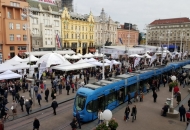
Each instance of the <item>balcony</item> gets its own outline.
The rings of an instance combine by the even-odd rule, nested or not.
[[[32,38],[42,38],[41,34],[32,34]]]
[[[52,25],[45,25],[45,27],[53,28],[52,27]]]

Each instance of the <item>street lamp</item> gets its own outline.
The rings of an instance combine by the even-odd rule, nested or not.
[[[173,104],[173,87],[172,89],[171,102],[170,108],[170,112],[173,112],[174,111]],[[173,82],[176,81],[176,76],[171,76],[171,79]]]
[[[111,120],[112,116],[112,112],[108,109],[104,110],[104,112],[102,113],[102,117],[106,122],[106,126],[108,126],[108,121]]]

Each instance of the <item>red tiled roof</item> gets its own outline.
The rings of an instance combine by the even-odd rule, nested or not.
[[[190,19],[186,17],[182,17],[184,18],[176,18],[166,19],[162,19],[156,20],[151,23],[150,24],[150,25],[163,24],[170,24],[179,23],[190,22]]]

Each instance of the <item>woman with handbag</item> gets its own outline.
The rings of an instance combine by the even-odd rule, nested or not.
[[[17,104],[14,99],[12,105],[11,109],[14,115],[18,114],[17,113],[17,109],[16,111],[17,105]]]
[[[130,109],[128,105],[125,110],[125,119],[126,123],[129,118]]]

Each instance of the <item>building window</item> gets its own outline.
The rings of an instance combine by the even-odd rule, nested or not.
[[[16,24],[16,29],[20,30],[20,24]]]
[[[27,39],[27,35],[23,35],[23,41],[26,41]]]
[[[34,18],[33,19],[33,24],[38,24],[38,19]]]
[[[73,30],[73,24],[71,27],[71,30]]]
[[[26,46],[18,46],[18,50],[26,50]]]
[[[20,7],[20,3],[14,2],[10,2],[10,4],[11,6]]]
[[[55,20],[57,21],[53,21],[55,22],[55,26],[58,27],[59,25],[59,21]]]
[[[17,35],[17,37],[16,35],[17,41],[21,41],[21,35]]]
[[[34,11],[31,13],[34,15],[38,15],[38,12]]]
[[[45,41],[46,46],[47,45],[47,41]]]
[[[72,35],[72,40],[73,38],[73,33]]]
[[[88,38],[86,34],[86,40]]]
[[[14,46],[10,46],[10,51],[11,51],[15,50]]]
[[[13,30],[14,28],[14,27],[13,23],[9,23],[9,29]]]
[[[14,34],[10,34],[9,37],[10,37],[10,41],[14,41]]]

